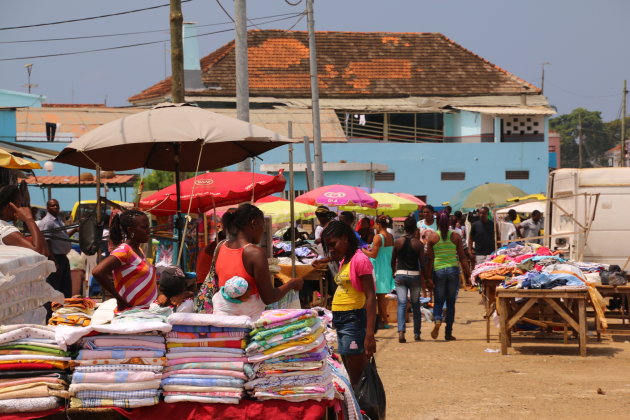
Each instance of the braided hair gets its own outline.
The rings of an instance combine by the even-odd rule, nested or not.
[[[444,213],[443,211],[439,213],[438,224],[438,229],[439,229],[442,240],[444,241],[447,239],[450,226],[450,221],[449,216],[445,211]]]
[[[110,225],[110,238],[113,244],[118,245],[120,244],[129,237],[129,229],[135,226],[135,218],[139,216],[146,216],[145,213],[139,210],[126,210],[121,213],[115,214],[112,219]]]
[[[237,235],[248,223],[259,218],[263,218],[264,216],[263,212],[257,207],[248,203],[244,203],[234,210],[231,209],[222,216],[222,223],[226,231],[231,235]]]
[[[348,244],[348,248],[344,257],[345,261],[349,261],[354,255],[359,248],[359,241],[353,229],[345,223],[338,221],[331,221],[323,231],[321,236],[322,240],[322,244],[326,255],[330,256],[330,250],[328,247],[326,239],[331,238],[338,238],[347,237]]]

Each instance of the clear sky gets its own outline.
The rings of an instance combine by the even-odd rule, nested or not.
[[[440,32],[493,63],[538,86],[541,81],[541,64],[546,62],[545,93],[561,114],[578,107],[601,111],[606,122],[620,115],[622,82],[630,77],[630,53],[628,49],[630,5],[629,0],[448,0],[316,0],[315,5],[316,30],[415,32]],[[33,63],[31,83],[39,84],[32,92],[47,96],[48,103],[103,103],[106,99],[108,106],[127,106],[126,98],[161,80],[170,73],[167,42],[151,45],[66,56],[0,61],[0,89],[26,91],[27,74],[24,64]],[[168,40],[168,6],[153,10],[73,23],[0,31],[0,59],[62,53],[157,41]],[[0,5],[0,28],[83,18],[165,4],[169,0],[111,0],[104,2],[73,0],[58,2],[39,0],[2,1]],[[184,19],[202,25],[230,22],[215,0],[192,0],[183,4]],[[304,11],[304,1],[295,8],[283,0],[248,0],[248,18],[254,19],[272,15]],[[228,32],[204,36],[199,39],[200,55],[204,56],[233,38],[232,23],[198,28],[199,34],[223,30]],[[134,35],[45,42],[15,43],[10,41],[118,34],[139,31],[158,31]],[[262,29],[289,29],[298,19],[294,17],[286,20],[262,24],[266,19],[253,21]],[[221,0],[225,8],[232,14],[232,0]],[[306,30],[305,18],[294,29]]]

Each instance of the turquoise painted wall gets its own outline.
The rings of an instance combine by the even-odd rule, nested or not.
[[[0,140],[14,142],[16,135],[16,113],[14,109],[2,109],[0,112]]]
[[[16,108],[20,107],[41,107],[42,102],[47,98],[44,96],[31,94],[0,89],[0,107]]]
[[[528,193],[538,193],[545,192],[548,172],[549,156],[547,142],[535,143],[450,143],[436,144],[424,143],[410,144],[385,142],[381,143],[323,143],[323,155],[325,161],[336,161],[343,159],[352,162],[387,164],[390,172],[395,172],[395,181],[378,181],[373,185],[376,189],[388,192],[404,192],[416,195],[426,195],[430,203],[437,204],[448,201],[459,191],[488,182],[505,182],[513,184]],[[263,162],[257,161],[257,165],[264,163],[270,164],[288,161],[288,147],[284,146],[261,155]],[[441,181],[442,171],[465,171],[465,181]],[[506,180],[506,170],[529,170],[529,180]],[[331,173],[325,175],[325,184],[344,183],[342,177]],[[304,162],[304,147],[295,147],[295,162]],[[296,182],[296,189],[303,189],[301,185]],[[354,184],[349,185],[368,186],[369,180],[364,185]]]

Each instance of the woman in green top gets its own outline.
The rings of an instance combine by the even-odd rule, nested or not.
[[[470,271],[463,247],[462,239],[459,234],[449,229],[449,216],[445,213],[440,213],[438,225],[439,232],[431,232],[428,236],[428,247],[429,269],[434,270],[434,305],[433,309],[434,327],[431,333],[432,338],[436,339],[443,319],[443,309],[446,302],[446,323],[445,338],[448,342],[456,339],[452,334],[455,312],[455,303],[459,285],[460,263],[466,278],[470,278]]]
[[[381,215],[376,219],[377,235],[374,236],[374,240],[370,248],[362,250],[367,256],[371,258],[374,269],[376,286],[376,292],[378,308],[378,312],[380,316],[380,327],[385,328],[389,328],[386,322],[386,302],[385,295],[391,292],[395,287],[391,261],[392,257],[394,241],[393,235],[387,231],[389,220],[387,216]]]

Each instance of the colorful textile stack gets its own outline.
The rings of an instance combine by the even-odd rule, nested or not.
[[[175,313],[168,318],[173,330],[167,334],[167,366],[164,371],[162,386],[165,402],[170,403],[185,401],[192,401],[206,403],[217,403],[238,404],[244,393],[244,384],[251,370],[244,353],[246,338],[252,327],[251,320],[248,316],[231,316],[211,314]]]
[[[75,408],[112,407],[130,408],[154,405],[158,403],[160,398],[160,381],[162,377],[162,371],[166,361],[164,357],[166,352],[165,340],[162,334],[170,331],[170,326],[157,318],[153,320],[148,318],[141,322],[118,322],[116,317],[111,324],[82,327],[57,326],[58,341],[63,340],[67,343],[79,342],[80,349],[74,363],[74,373],[69,389],[72,397],[70,407]]]
[[[74,297],[72,298],[66,298],[63,305],[58,303],[53,302],[51,307],[54,312],[48,323],[50,325],[90,326],[92,314],[94,313],[95,303],[91,298]]]
[[[24,324],[0,326],[0,413],[24,412],[49,410],[63,405],[63,399],[68,397],[68,379],[66,370],[71,359],[65,345],[60,345],[56,343],[54,327]]]
[[[310,309],[277,309],[263,312],[262,316],[254,324],[255,329],[250,333],[251,341],[246,350],[249,362],[254,363],[256,378],[246,383],[245,387],[257,400],[280,399],[290,401],[334,399],[331,369],[326,360],[329,352],[325,335],[325,324],[317,315],[317,311]]]

